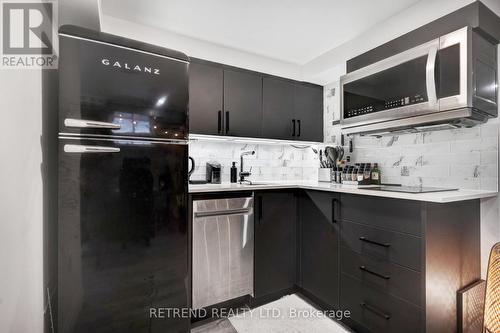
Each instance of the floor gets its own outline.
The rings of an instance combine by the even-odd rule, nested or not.
[[[296,295],[289,295],[278,300],[246,312],[224,319],[215,320],[204,325],[192,329],[190,333],[255,333],[268,332],[279,333],[283,332],[306,333],[347,333],[352,332],[334,320],[323,316],[310,304]]]

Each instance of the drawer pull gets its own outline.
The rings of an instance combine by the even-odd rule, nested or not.
[[[378,309],[363,302],[359,304],[361,307],[375,314],[388,320],[391,318],[390,315],[389,315]]]
[[[358,239],[364,242],[388,248],[389,246],[390,248],[390,244],[386,243],[382,243],[370,240],[362,236]]]
[[[363,271],[378,277],[388,280],[390,279],[390,276],[384,275],[381,274],[370,270],[365,267],[367,266],[360,266],[359,269]]]
[[[339,201],[337,198],[333,198],[332,201],[332,222],[334,223],[338,223],[338,219],[337,217],[339,212],[338,205],[339,205]]]

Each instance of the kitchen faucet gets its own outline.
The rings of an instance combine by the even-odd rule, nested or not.
[[[240,174],[240,178],[239,182],[242,183],[249,180],[245,180],[245,177],[249,177],[251,174],[251,167],[250,170],[248,172],[244,172],[243,160],[244,162],[243,156],[248,155],[254,155],[255,153],[255,151],[245,151],[247,152],[242,152],[240,156],[240,171],[239,176]]]

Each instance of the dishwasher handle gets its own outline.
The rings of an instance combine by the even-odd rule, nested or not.
[[[252,209],[250,208],[245,208],[241,209],[232,209],[216,211],[212,211],[198,212],[194,213],[194,217],[197,218],[209,217],[222,216],[227,216],[244,215],[248,215],[252,213]]]

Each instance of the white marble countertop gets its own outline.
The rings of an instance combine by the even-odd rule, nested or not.
[[[203,193],[233,191],[248,191],[278,189],[288,189],[293,188],[324,191],[362,195],[367,195],[381,197],[411,200],[441,203],[445,203],[452,202],[484,198],[497,196],[498,193],[494,191],[476,190],[467,190],[463,189],[452,191],[424,193],[407,193],[370,190],[370,186],[357,187],[323,182],[304,182],[300,181],[268,182],[260,182],[256,181],[252,185],[228,183],[216,184],[189,185],[189,193]]]

